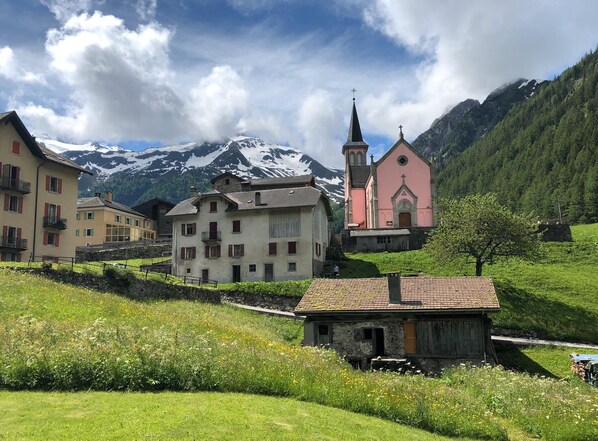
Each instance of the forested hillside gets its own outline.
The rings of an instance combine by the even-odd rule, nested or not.
[[[572,222],[598,222],[598,52],[588,54],[576,65],[569,69],[527,101],[513,109],[501,122],[470,148],[438,170],[437,179],[439,195],[454,197],[475,193],[495,192],[503,202],[518,211],[534,211],[540,218],[557,218],[559,202],[563,213]]]

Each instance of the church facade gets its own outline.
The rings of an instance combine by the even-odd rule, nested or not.
[[[347,142],[343,145],[342,152],[345,158],[345,220],[344,225],[347,236],[355,239],[349,241],[360,251],[396,250],[417,248],[412,236],[421,234],[421,229],[432,227],[434,222],[433,197],[435,193],[432,164],[418,153],[404,138],[401,127],[399,140],[376,162],[371,154],[369,165],[367,161],[368,145],[363,139],[354,101],[352,111]]]

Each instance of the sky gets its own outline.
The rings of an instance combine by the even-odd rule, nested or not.
[[[342,166],[341,146],[346,140],[353,93],[355,97],[364,138],[377,158],[398,139],[399,124],[410,142],[453,106],[466,98],[484,99],[493,89],[519,78],[552,79],[598,46],[598,8],[594,0],[223,0],[0,0],[0,111],[15,109],[33,135],[77,143],[96,141],[137,149],[195,141],[219,141],[241,133],[298,148],[328,166]]]

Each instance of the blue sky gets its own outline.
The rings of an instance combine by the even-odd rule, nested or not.
[[[34,135],[54,137],[75,143],[101,141],[135,148],[191,141],[217,141],[242,132],[299,148],[327,165],[342,165],[340,149],[345,139],[351,107],[351,88],[357,89],[356,97],[362,130],[376,158],[397,139],[399,123],[403,125],[406,138],[411,141],[445,111],[465,98],[483,99],[492,89],[518,78],[552,78],[598,45],[598,11],[593,0],[505,0],[498,2],[490,0],[327,0],[3,0],[0,18],[0,110],[15,109]]]

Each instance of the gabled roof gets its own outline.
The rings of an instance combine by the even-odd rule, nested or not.
[[[403,144],[410,150],[419,158],[423,161],[428,165],[431,166],[431,162],[423,156],[404,139],[402,132],[401,131],[401,135],[399,139],[378,161],[374,161],[376,166],[383,162],[400,144]]]
[[[61,155],[58,154],[47,148],[42,144],[38,143],[35,139],[29,132],[15,111],[10,111],[8,112],[0,113],[0,123],[8,124],[10,122],[13,126],[30,151],[32,155],[41,159],[53,162],[72,169],[92,175],[93,174],[74,162]]]
[[[494,286],[491,279],[486,277],[459,277],[443,278],[421,277],[401,277],[401,303],[389,303],[388,278],[336,279],[315,279],[295,309],[295,314],[307,314],[371,312],[420,312],[424,313],[477,312],[495,312],[500,309]]]
[[[365,188],[366,184],[371,172],[371,167],[368,165],[350,165],[350,184],[352,188]]]
[[[249,181],[251,189],[261,189],[285,187],[293,187],[310,186],[315,187],[315,179],[313,175],[301,175],[299,176],[291,176],[271,178],[254,179]]]
[[[213,184],[219,179],[228,177],[231,178],[243,183],[244,179],[228,171],[223,173],[212,178],[210,182]]]
[[[255,195],[256,191],[233,192],[226,195],[234,202],[238,211],[257,210],[284,208],[292,208],[318,205],[317,204],[321,198],[324,202],[328,216],[332,215],[328,198],[319,190],[313,187],[296,187],[292,188],[284,188],[259,190],[261,202],[260,206],[255,204]]]
[[[169,216],[190,215],[197,214],[198,210],[196,205],[193,204],[198,200],[198,196],[195,196],[184,200],[175,205],[165,216]]]
[[[106,207],[145,218],[146,216],[121,203],[107,201],[104,199],[97,196],[93,196],[95,197],[79,198],[77,204],[78,209],[91,208]]]

